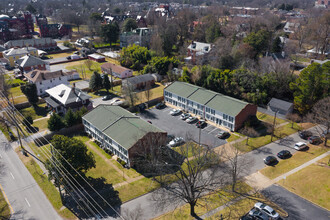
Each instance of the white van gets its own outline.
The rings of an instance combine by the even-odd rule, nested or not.
[[[307,144],[303,142],[299,142],[295,144],[294,149],[299,150],[297,151],[302,150],[306,148],[307,148]]]

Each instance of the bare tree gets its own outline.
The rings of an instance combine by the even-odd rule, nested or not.
[[[330,129],[330,97],[326,97],[326,98],[319,100],[313,107],[311,111],[306,117],[308,121],[319,124],[318,125],[318,132],[324,137],[325,145],[326,147],[327,145],[327,141],[329,137],[330,133],[329,131]],[[327,131],[325,134],[322,134],[324,130]],[[321,127],[324,126],[323,128]],[[324,128],[325,126],[325,130]]]
[[[225,185],[225,176],[219,172],[220,164],[219,156],[215,154],[213,150],[206,146],[198,147],[198,145],[192,142],[188,142],[177,151],[186,158],[182,163],[166,164],[159,170],[160,175],[153,179],[163,187],[155,192],[154,199],[163,205],[170,203],[172,204],[187,203],[190,205],[190,212],[191,216],[198,218],[197,214],[195,212],[195,207],[202,198],[207,194],[212,194],[217,193],[220,187]],[[168,170],[174,168],[177,170],[171,174],[168,174]]]
[[[291,122],[291,128],[293,128],[294,123],[301,121],[301,117],[296,113],[292,113],[292,114],[287,115],[287,120],[288,118]]]
[[[91,69],[93,65],[93,61],[89,59],[88,59],[84,61],[85,66],[91,71],[93,69]]]
[[[257,137],[259,135],[258,132],[256,132],[254,128],[246,126],[240,131],[240,132],[245,135],[246,135],[246,145],[248,145],[248,142],[249,138]]]
[[[149,102],[153,92],[152,92],[151,88],[152,90],[152,86],[148,83],[145,88],[144,93],[145,97],[147,100]]]
[[[5,96],[6,97],[8,98],[10,86],[5,79],[4,74],[5,76],[5,71],[3,67],[1,65],[0,67],[0,90]]]
[[[125,97],[125,98],[129,103],[130,107],[134,107],[136,103],[139,99],[139,98],[134,90],[134,87],[130,84],[128,84],[124,87],[122,87],[122,91]]]

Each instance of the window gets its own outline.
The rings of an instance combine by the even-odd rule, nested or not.
[[[228,115],[224,114],[223,115],[223,119],[228,120]]]
[[[181,97],[179,96],[178,96],[178,101],[182,102],[181,101]]]
[[[198,103],[197,105],[197,109],[200,109],[200,105]]]
[[[215,115],[215,110],[211,110],[213,109],[209,110],[211,111],[211,114]]]
[[[229,117],[229,121],[232,122],[233,122],[234,118],[230,116]]]
[[[206,107],[206,112],[209,113],[210,113],[210,108]]]

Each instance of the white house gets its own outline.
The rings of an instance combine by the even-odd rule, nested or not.
[[[38,96],[41,96],[46,94],[45,90],[49,89],[61,84],[69,85],[68,75],[62,72],[62,70],[55,71],[37,70],[33,70],[23,75],[27,78],[27,79],[29,83],[33,83],[35,84],[37,88],[37,92]]]

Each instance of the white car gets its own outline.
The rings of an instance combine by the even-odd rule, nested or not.
[[[295,144],[294,149],[299,150],[297,151],[302,150],[306,148],[307,148],[307,144],[304,142],[299,142]]]
[[[170,111],[170,115],[175,116],[173,115],[177,115],[181,113],[181,110],[177,109],[174,109]]]
[[[181,114],[180,118],[183,120],[185,120],[191,116],[189,113],[184,113],[182,114]]]
[[[175,147],[180,145],[184,143],[184,141],[182,137],[178,137],[174,138],[173,140],[171,140],[167,146],[170,147]]]
[[[124,101],[123,101],[118,98],[115,98],[111,100],[110,105],[120,105],[124,103]]]
[[[267,205],[263,203],[259,202],[257,203],[255,203],[254,207],[259,210],[260,210],[266,214],[273,219],[278,219],[280,216],[279,215],[274,209]]]
[[[190,116],[187,120],[186,118],[186,122],[189,123],[193,123],[197,121],[197,118],[192,116]]]

